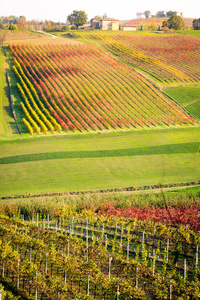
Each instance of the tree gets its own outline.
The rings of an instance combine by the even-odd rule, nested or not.
[[[102,20],[104,18],[102,16],[98,15],[97,15],[93,18],[97,20]]]
[[[151,14],[152,13],[148,10],[149,11],[145,11],[144,14],[146,18],[146,19],[150,18]]]
[[[0,45],[3,45],[3,43],[6,39],[6,31],[4,30],[0,30]]]
[[[157,29],[157,25],[155,23],[151,23],[149,28],[150,28],[151,31],[156,31]]]
[[[193,29],[196,30],[200,30],[200,18],[198,19],[194,19],[193,22]]]
[[[174,15],[177,15],[177,13],[178,12],[174,11],[171,10],[167,12],[167,17],[170,17]]]
[[[167,12],[167,17],[169,17],[173,16],[173,11],[171,10]]]
[[[26,18],[22,16],[18,19],[17,24],[18,29],[22,30],[26,30],[27,29],[27,25]]]
[[[70,31],[70,26],[67,25],[63,25],[61,28],[62,31]]]
[[[169,25],[169,22],[166,20],[162,22],[162,27],[167,27],[168,29]]]
[[[11,23],[9,26],[9,30],[16,30],[17,29],[17,25]]]
[[[170,30],[171,29],[178,30],[182,30],[185,26],[185,24],[183,20],[180,16],[175,15],[171,16],[168,20]]]
[[[0,29],[4,29],[5,26],[4,25],[1,21],[0,23]]]
[[[76,25],[76,27],[77,27],[81,26],[87,22],[87,14],[83,11],[73,10],[73,13],[69,15],[68,14],[67,21],[69,21],[71,25]]]

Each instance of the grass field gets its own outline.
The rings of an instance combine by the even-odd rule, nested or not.
[[[2,48],[0,48],[0,139],[8,138],[16,134],[17,134],[16,128],[14,120],[11,115],[11,112],[8,97],[8,89],[6,81],[6,63],[4,54]]]
[[[191,35],[195,37],[200,38],[200,31],[198,30],[184,30],[180,31],[175,31],[178,33],[182,34],[186,34]]]
[[[183,129],[174,129],[149,131],[112,133],[84,135],[30,138],[20,140],[4,141],[0,142],[1,147],[0,191],[0,196],[16,195],[28,193],[36,194],[52,192],[57,192],[87,190],[94,190],[112,188],[121,188],[131,186],[138,186],[162,183],[172,183],[194,181],[199,179],[200,172],[198,164],[198,144],[200,140],[199,128],[187,128]]]
[[[172,98],[184,108],[191,116],[197,120],[200,120],[200,86],[194,86],[184,87],[180,86],[182,87],[173,87],[164,89],[164,92]]]

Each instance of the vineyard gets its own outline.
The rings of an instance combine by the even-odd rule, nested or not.
[[[16,42],[1,48],[0,57],[2,63],[0,83],[2,99],[0,109],[0,213],[0,300],[93,300],[151,300],[200,300],[200,269],[199,258],[200,236],[200,200],[199,121],[200,77],[199,68],[200,40],[190,35],[128,32],[72,31],[77,39],[56,38],[51,44],[51,39],[33,38],[34,42]]]
[[[194,221],[187,222],[192,216],[200,211],[199,204],[191,203],[190,206],[179,206],[168,207],[169,211],[165,208],[151,207],[142,210],[135,207],[129,207],[124,217],[121,210],[108,205],[106,209],[96,213],[90,210],[79,209],[79,213],[74,213],[72,207],[63,206],[58,210],[54,208],[54,214],[34,212],[30,215],[11,214],[0,215],[0,235],[1,239],[0,246],[1,282],[15,292],[20,299],[140,299],[198,299],[200,292],[200,277],[198,257],[200,235]],[[195,223],[199,225],[198,218]]]
[[[121,59],[126,63],[131,65],[144,71],[150,75],[161,83],[169,84],[178,83],[195,83],[200,81],[199,67],[200,61],[200,39],[187,35],[178,35],[172,34],[168,35],[160,34],[146,34],[118,33],[86,32],[76,32],[75,35],[81,40],[94,43],[101,46],[103,48]]]
[[[17,87],[23,100],[20,102],[24,125],[30,133],[51,132],[62,130],[72,132],[84,132],[102,130],[127,129],[132,128],[138,129],[145,128],[166,127],[186,124],[191,125],[195,123],[195,120],[184,113],[181,109],[168,99],[149,82],[133,70],[123,65],[95,46],[77,44],[79,45],[43,45],[39,46],[27,45],[18,46],[10,45],[14,60],[13,70],[18,79]]]

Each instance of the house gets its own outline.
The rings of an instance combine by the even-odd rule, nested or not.
[[[137,30],[137,26],[133,25],[122,25],[121,29],[122,27],[122,31],[136,31]]]
[[[100,24],[100,20],[94,19],[92,19],[91,22],[91,29],[100,29],[99,24],[100,26],[99,22]]]
[[[167,15],[167,11],[158,11],[156,15],[156,17],[160,18],[161,17],[166,17]]]
[[[138,19],[142,19],[146,17],[145,16],[144,13],[139,12],[137,13],[136,14],[136,15]]]
[[[119,30],[119,20],[111,18],[105,18],[99,21],[99,28],[102,30]]]

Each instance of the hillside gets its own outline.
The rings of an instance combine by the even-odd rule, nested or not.
[[[154,24],[158,26],[161,25],[163,21],[169,19],[166,17],[163,18],[158,18],[140,19],[136,18],[138,19],[127,20],[119,21],[119,24],[122,25],[128,25],[133,26],[133,25],[137,26],[146,25]],[[183,17],[182,18],[186,26],[191,26],[192,28],[192,23],[195,18],[191,18]]]
[[[79,45],[75,46],[42,46],[38,47],[26,46],[10,46],[14,59],[14,65],[13,69],[17,79],[16,85],[11,85],[20,93],[16,101],[14,102],[14,106],[21,106],[21,112],[18,108],[18,122],[24,133],[23,122],[31,133],[43,131],[77,131],[106,130],[133,128],[138,129],[147,127],[152,128],[187,124],[191,125],[195,123],[195,120],[186,115],[179,107],[165,97],[144,78],[133,70],[116,61],[107,54],[96,47],[89,45]]]
[[[164,49],[168,49],[168,54],[173,45],[171,41],[181,41],[194,41],[198,46],[198,40],[180,35],[164,36],[153,34],[129,33],[124,35],[125,39],[118,33],[106,32],[99,36],[88,36],[95,33],[78,32],[80,39],[54,38],[34,39],[35,43],[29,43],[25,47],[23,40],[14,42],[10,49],[6,46],[6,58],[1,51],[2,63],[2,87],[6,90],[7,86],[5,80],[4,74],[7,62],[17,120],[22,136],[17,135],[14,122],[7,118],[3,106],[4,101],[9,106],[6,92],[1,99],[2,111],[1,128],[6,128],[1,134],[1,150],[0,157],[1,171],[0,178],[0,196],[19,195],[30,193],[35,194],[59,192],[96,190],[135,187],[159,184],[182,184],[199,181],[198,159],[199,131],[198,114],[194,113],[196,103],[189,98],[184,101],[178,98],[176,90],[170,92],[169,88],[173,85],[185,84],[188,88],[192,81],[190,77],[193,71],[188,64],[188,81],[183,82],[181,76],[175,81],[176,69],[178,65],[174,64],[173,68],[169,65],[167,59],[160,65],[174,81],[169,81],[169,76],[164,83],[152,76],[150,84],[148,73],[141,68],[142,76],[131,64],[127,66],[117,60],[106,47],[125,41],[128,48],[131,38],[136,38],[137,43],[147,40],[152,36],[162,43],[156,43],[154,49],[158,49],[157,58],[164,60]],[[155,86],[159,85],[168,88],[168,98]],[[140,57],[144,57],[143,50],[137,46]],[[197,83],[194,95],[198,101],[198,93]],[[150,60],[155,65],[153,69],[156,75],[156,70],[155,60]],[[198,51],[194,57],[199,60]],[[92,43],[97,45],[88,45],[85,41]],[[147,53],[151,48],[147,43]],[[181,66],[185,66],[182,59]],[[6,110],[11,119],[10,112]]]
[[[168,34],[142,33],[138,32],[134,33],[128,32],[114,32],[110,33],[106,32],[89,32],[76,32],[76,35],[80,40],[94,43],[102,47],[126,63],[137,69],[144,71],[155,80],[155,79],[159,82],[164,84],[185,83],[183,84],[192,83],[196,83],[200,81],[200,76],[198,66],[200,63],[200,40],[189,35],[175,34]]]

